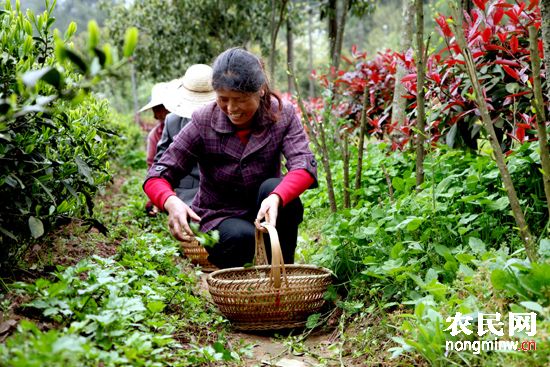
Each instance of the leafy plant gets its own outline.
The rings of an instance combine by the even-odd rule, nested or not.
[[[125,50],[125,59],[118,60],[107,45],[99,46],[99,29],[94,22],[89,23],[88,55],[81,55],[67,46],[76,29],[76,24],[72,23],[63,37],[51,30],[55,20],[51,15],[55,2],[46,1],[46,10],[40,15],[22,12],[18,0],[13,10],[10,1],[6,1],[0,19],[3,25],[0,31],[0,44],[3,61],[0,68],[0,159],[2,163],[0,171],[0,192],[3,210],[0,219],[0,235],[2,266],[11,263],[23,253],[32,239],[39,238],[64,217],[91,216],[93,208],[93,197],[96,191],[110,180],[109,160],[124,150],[124,139],[118,134],[124,130],[124,123],[107,121],[121,118],[112,114],[107,101],[89,93],[92,86],[103,76],[123,66],[137,43],[137,30],[129,30]]]
[[[208,247],[212,247],[219,242],[219,231],[215,230],[207,232],[201,232],[199,229],[199,224],[195,222],[190,222],[189,225],[195,236],[198,242],[203,246]]]

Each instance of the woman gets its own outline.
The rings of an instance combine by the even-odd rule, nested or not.
[[[192,119],[176,137],[173,143],[158,162],[150,169],[143,188],[154,203],[168,212],[170,232],[179,240],[184,240],[183,231],[192,234],[188,220],[200,221],[201,231],[218,230],[220,234],[220,242],[212,248],[207,248],[210,262],[221,268],[239,266],[252,262],[254,254],[254,238],[255,227],[261,229],[259,223],[264,220],[275,226],[278,230],[285,263],[293,263],[299,224],[302,220],[303,208],[298,196],[309,187],[316,186],[316,162],[309,148],[305,133],[292,106],[285,104],[269,88],[266,75],[260,59],[253,54],[241,48],[232,48],[219,55],[214,62],[212,84],[217,96],[216,101],[193,113]],[[177,198],[171,188],[199,162],[200,180],[199,191],[190,207]],[[287,175],[281,179],[281,154],[286,158]]]
[[[143,107],[138,112],[136,117],[139,121],[139,114],[147,110],[152,109],[155,122],[155,126],[152,128],[147,137],[147,144],[146,149],[147,153],[146,158],[146,162],[148,169],[152,166],[156,152],[158,143],[164,130],[166,116],[171,112],[163,105],[170,94],[169,83],[162,82],[154,85],[151,92],[151,100]],[[158,208],[149,200],[145,206],[145,211],[148,216],[156,216],[158,212]]]

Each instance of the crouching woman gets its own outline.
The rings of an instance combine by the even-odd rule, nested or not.
[[[201,231],[219,230],[220,243],[209,249],[209,261],[220,268],[240,266],[253,261],[255,242],[255,228],[261,229],[259,222],[265,221],[275,226],[278,231],[285,263],[293,263],[299,226],[303,217],[303,207],[298,196],[308,188],[317,186],[315,158],[309,148],[306,135],[293,106],[283,102],[277,95],[270,90],[262,62],[257,56],[241,48],[231,48],[219,55],[214,62],[212,85],[216,93],[216,101],[194,112],[191,120],[177,136],[159,161],[150,168],[144,186],[145,192],[156,205],[168,212],[168,222],[172,235],[182,241],[185,233],[192,235],[189,220],[199,221]],[[199,190],[190,207],[176,196],[172,188],[192,169],[195,163],[199,164],[200,178]],[[285,156],[287,173],[281,178],[281,158]]]

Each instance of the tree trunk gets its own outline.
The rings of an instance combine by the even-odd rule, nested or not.
[[[337,17],[338,12],[337,9],[337,0],[328,0],[328,7],[327,11],[328,27],[329,51],[329,61],[332,62],[333,56],[335,52],[336,48],[337,30],[337,24],[338,26]]]
[[[275,88],[274,81],[275,59],[277,31],[276,28],[276,4],[277,0],[271,0],[271,9],[270,32],[270,42],[269,65],[269,76],[271,80],[271,87]]]
[[[325,170],[327,185],[329,201],[330,206],[333,213],[337,213],[337,205],[336,201],[330,161],[327,144],[327,139],[325,133],[325,126],[328,125],[332,110],[332,99],[330,99],[325,101],[326,104],[323,113],[323,118],[322,122],[317,124],[320,137],[321,149],[323,165]]]
[[[544,58],[545,68],[546,80],[550,80],[550,0],[540,0],[540,4],[542,21],[542,35],[544,50]],[[550,83],[547,83],[547,100],[550,101]]]
[[[417,48],[416,57],[417,79],[417,120],[416,125],[417,129],[416,150],[416,189],[419,190],[421,185],[424,181],[424,161],[425,151],[424,147],[425,137],[425,114],[424,105],[425,101],[424,94],[425,64],[424,48],[423,5],[423,0],[416,0],[416,38]]]
[[[406,71],[403,60],[398,59],[395,76],[395,85],[392,106],[391,122],[395,123],[399,126],[403,126],[405,122],[405,110],[407,101],[404,97],[406,90],[401,80],[406,73]],[[410,48],[412,44],[413,27],[415,3],[411,0],[403,0],[403,14],[400,50],[401,52],[406,53]]]
[[[287,62],[288,70],[294,70],[294,44],[292,24],[291,19],[287,17],[286,22],[287,55]],[[288,81],[288,93],[291,94],[294,92],[294,80],[293,76],[289,73],[287,73]]]
[[[275,84],[274,81],[275,77],[276,55],[276,46],[278,34],[281,25],[285,17],[286,7],[288,0],[280,0],[280,8],[277,8],[277,0],[271,0],[271,40],[271,45],[269,57],[270,76],[271,82],[271,87],[275,88]],[[277,18],[277,12],[279,13]]]
[[[354,188],[356,193],[360,189],[361,185],[362,173],[362,166],[364,147],[364,139],[366,132],[367,126],[366,115],[366,111],[368,103],[369,98],[368,97],[369,91],[368,87],[366,87],[363,94],[363,101],[361,115],[361,123],[358,147],[358,154]]]
[[[344,130],[343,142],[344,146],[343,159],[343,176],[344,180],[343,203],[344,208],[351,208],[350,192],[349,171],[349,134]]]
[[[337,26],[336,36],[334,50],[332,56],[332,64],[337,70],[339,66],[340,57],[342,50],[343,41],[348,9],[350,4],[350,0],[345,0],[342,7],[341,12]]]
[[[313,29],[312,24],[313,10],[312,5],[308,4],[309,8],[308,13],[308,52],[308,64],[309,74],[313,69],[313,39],[312,35]],[[315,85],[314,81],[312,77],[308,75],[309,87],[309,94],[310,99],[315,97]]]
[[[137,89],[136,74],[134,62],[130,62],[131,67],[130,69],[131,77],[132,93],[133,97],[134,113],[134,119],[136,123],[139,123],[139,118],[138,113],[139,107],[138,102]]]
[[[300,91],[299,84],[298,84],[293,70],[290,70],[290,74],[294,77],[298,105],[302,113],[304,121],[306,125],[306,131],[311,142],[312,141],[317,151],[321,156],[321,161],[324,169],[330,208],[333,213],[337,212],[337,207],[330,163],[323,124],[325,123],[326,116],[330,116],[331,103],[328,101],[323,114],[323,120],[321,124],[316,120],[314,115],[309,114],[303,102]],[[312,121],[316,121],[316,126],[312,126]],[[319,136],[316,135],[316,131],[318,131]]]
[[[520,232],[520,236],[524,244],[527,256],[534,263],[537,259],[537,253],[535,240],[531,234],[516,193],[512,179],[508,169],[489,114],[485,96],[477,75],[476,69],[471,52],[467,45],[463,32],[462,23],[462,14],[457,7],[455,3],[451,3],[454,13],[455,23],[451,23],[456,39],[466,63],[466,70],[472,84],[477,105],[481,115],[482,121],[487,133],[504,186],[507,192],[511,207],[515,220]]]
[[[550,158],[546,125],[546,115],[545,111],[541,85],[540,68],[540,60],[538,48],[538,31],[533,25],[529,26],[530,50],[531,60],[533,76],[534,102],[536,113],[537,128],[542,168],[544,189],[546,197],[548,213],[550,219]]]

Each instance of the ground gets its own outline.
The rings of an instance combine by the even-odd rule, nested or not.
[[[106,257],[113,256],[117,251],[117,247],[121,241],[114,236],[107,237],[100,233],[100,229],[84,221],[74,219],[65,224],[34,245],[20,264],[2,277],[4,282],[22,281],[31,283],[39,278],[53,279],[50,273],[59,265],[66,266],[74,265],[83,259],[95,255]],[[326,326],[317,330],[299,331],[295,330],[275,333],[245,333],[229,329],[226,336],[230,344],[241,345],[249,344],[250,352],[241,363],[247,366],[269,366],[292,367],[342,365],[335,357],[335,342],[339,334],[335,327]],[[48,330],[58,326],[48,318],[44,318],[40,310],[20,306],[29,301],[28,297],[14,292],[7,292],[1,300],[0,317],[0,343],[13,333],[22,319],[29,319],[36,323],[41,330]],[[127,178],[120,174],[96,201],[96,208],[108,218],[109,214],[116,222],[116,216],[112,217],[113,213],[131,204],[124,202],[129,192],[124,187]],[[203,273],[197,283],[197,292],[210,303],[205,279],[207,274]],[[336,325],[333,319],[329,324]],[[346,366],[354,366],[348,362]]]

